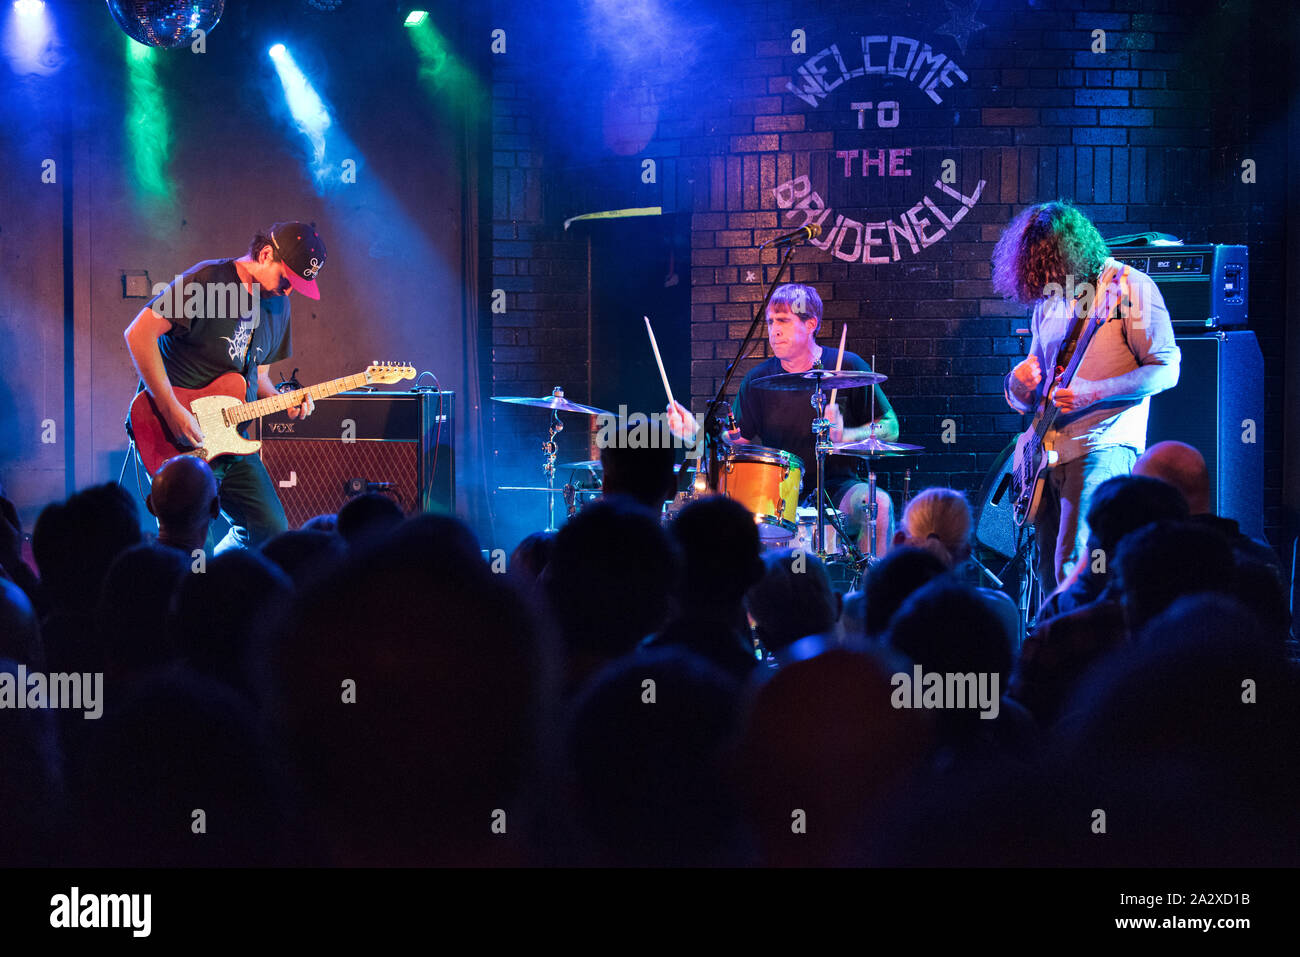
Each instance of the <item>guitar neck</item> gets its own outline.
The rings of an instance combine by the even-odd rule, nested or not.
[[[1105,284],[1108,295],[1104,310],[1093,309],[1083,320],[1077,335],[1077,341],[1072,351],[1068,362],[1060,377],[1060,386],[1068,386],[1082,361],[1092,338],[1104,322],[1108,320],[1117,303],[1108,294],[1118,290],[1117,280],[1113,280],[1113,284]],[[1059,410],[1047,400],[1045,392],[1043,402],[1045,403],[1035,427],[1040,438],[1053,427]]]
[[[339,378],[300,389],[236,406],[227,410],[226,417],[232,425],[237,424],[300,405],[306,396],[316,400],[368,384],[365,373],[359,373],[354,375]]]

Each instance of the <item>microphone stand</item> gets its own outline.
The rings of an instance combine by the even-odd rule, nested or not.
[[[769,285],[766,294],[755,313],[735,359],[727,367],[721,386],[707,408],[704,419],[704,426],[707,449],[708,486],[715,491],[718,486],[719,470],[718,447],[723,430],[717,416],[717,411],[735,374],[739,362],[746,353],[760,324],[764,320],[767,306],[798,244],[791,243],[779,265],[778,271]]]

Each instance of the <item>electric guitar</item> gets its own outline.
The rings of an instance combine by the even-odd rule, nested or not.
[[[314,400],[366,385],[395,383],[416,376],[413,366],[393,363],[374,363],[363,372],[251,402],[244,401],[247,387],[245,378],[238,372],[227,372],[200,389],[174,388],[177,399],[195,415],[204,438],[203,445],[197,448],[177,440],[163,418],[153,397],[147,390],[140,391],[131,403],[126,427],[149,474],[154,476],[168,458],[184,454],[196,455],[208,461],[227,454],[247,455],[259,451],[262,442],[243,438],[236,429],[240,424],[299,405],[309,396]]]
[[[1126,266],[1110,276],[1099,280],[1107,295],[1103,305],[1094,302],[1087,316],[1074,326],[1075,343],[1072,352],[1068,351],[1072,337],[1067,336],[1058,349],[1050,376],[1044,375],[1047,387],[1030,426],[1021,434],[1016,443],[1011,473],[1012,513],[1017,526],[1023,526],[1034,521],[1040,507],[1047,469],[1055,465],[1060,456],[1047,436],[1053,429],[1061,410],[1049,399],[1054,389],[1069,386],[1094,334],[1110,317],[1118,298]],[[1062,356],[1069,354],[1065,366],[1059,364]]]

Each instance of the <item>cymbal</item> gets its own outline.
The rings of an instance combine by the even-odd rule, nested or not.
[[[493,396],[491,400],[507,403],[532,407],[545,408],[557,411],[575,412],[590,415],[612,415],[613,413],[594,407],[578,404],[565,399],[562,394],[550,395],[539,398],[506,396]]]
[[[852,443],[842,443],[833,446],[831,454],[838,454],[868,457],[909,454],[924,451],[923,446],[901,443],[892,443],[884,441],[877,437],[873,437]]]
[[[823,390],[830,389],[848,389],[877,384],[887,380],[887,376],[875,372],[855,371],[845,371],[837,372],[827,369],[812,369],[802,373],[785,373],[761,378],[754,381],[754,387],[770,390],[811,393],[819,383]]]

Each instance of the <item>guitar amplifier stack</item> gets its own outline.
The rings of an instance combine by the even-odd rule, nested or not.
[[[1111,247],[1111,253],[1114,258],[1150,276],[1162,294],[1176,332],[1185,333],[1242,327],[1246,325],[1249,281],[1249,266],[1247,246],[1215,244],[1211,245],[1160,245]]]
[[[284,412],[263,417],[257,436],[263,442],[261,456],[284,507],[290,528],[300,527],[306,520],[323,513],[335,513],[352,497],[370,491],[391,496],[407,514],[435,510],[451,512],[455,507],[454,454],[454,392],[346,392],[316,401],[314,414],[305,419],[290,419]]]

